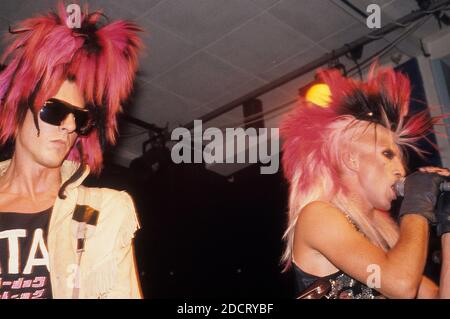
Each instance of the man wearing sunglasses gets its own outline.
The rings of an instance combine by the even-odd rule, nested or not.
[[[61,1],[57,13],[50,13],[45,16],[26,20],[12,34],[12,41],[1,61],[5,66],[0,73],[0,145],[13,141],[14,153],[10,160],[0,163],[0,299],[87,298],[142,298],[134,256],[133,235],[139,227],[133,201],[127,193],[105,188],[89,188],[80,184],[91,173],[98,174],[102,167],[102,145],[106,142],[115,143],[116,115],[131,90],[137,67],[137,54],[142,45],[137,33],[140,29],[133,22],[121,21],[100,25],[102,13],[85,14],[80,28],[74,29],[65,24],[68,16]]]

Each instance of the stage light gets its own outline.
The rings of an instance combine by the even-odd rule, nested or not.
[[[305,97],[306,100],[319,106],[324,108],[328,107],[331,101],[331,93],[329,88],[328,85],[321,83],[314,83],[307,91]]]

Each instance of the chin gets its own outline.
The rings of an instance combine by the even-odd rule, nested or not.
[[[380,205],[376,206],[376,209],[385,211],[389,211],[391,208],[391,201],[387,201],[389,202],[380,203]]]
[[[58,157],[54,156],[56,157],[48,158],[44,158],[39,161],[40,164],[45,167],[50,168],[56,168],[61,167],[62,164],[64,160],[62,157],[62,159]]]

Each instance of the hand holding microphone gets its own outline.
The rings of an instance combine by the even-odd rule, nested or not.
[[[394,188],[395,192],[398,197],[404,197],[404,190],[405,180],[406,178],[405,177],[401,179],[394,184]],[[450,183],[449,181],[445,181],[440,184],[439,189],[442,192],[450,192]]]
[[[430,172],[418,171],[405,178],[403,187],[404,191],[404,198],[402,202],[399,214],[399,218],[400,218],[407,214],[418,214],[423,216],[433,225],[437,223],[437,220],[435,210],[438,197],[441,192],[441,184],[445,181],[445,177],[435,172]],[[398,189],[402,187],[397,187],[398,183],[395,188]]]

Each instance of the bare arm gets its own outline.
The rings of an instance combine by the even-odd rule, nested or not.
[[[440,282],[440,298],[445,299],[450,299],[450,233],[446,233],[441,237],[442,245],[442,262]]]
[[[421,284],[420,284],[417,296],[418,299],[438,299],[439,297],[439,288],[433,281],[428,278],[424,276],[422,279]]]
[[[428,222],[424,217],[417,215],[407,215],[402,218],[400,226],[400,237],[397,243],[390,251],[386,252],[372,243],[352,226],[341,211],[330,204],[322,202],[313,202],[305,207],[299,216],[295,234],[296,240],[302,240],[311,248],[319,252],[338,268],[359,281],[364,283],[368,282],[368,277],[372,274],[370,266],[375,265],[380,268],[380,287],[374,287],[384,295],[390,298],[415,298],[418,292],[421,281],[426,259],[428,242]]]

